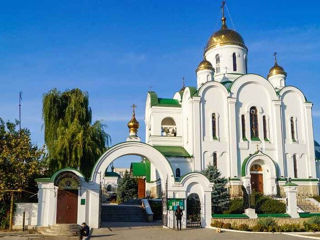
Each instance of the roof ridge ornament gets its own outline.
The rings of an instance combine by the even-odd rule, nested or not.
[[[277,52],[273,52],[275,53],[272,55],[274,55],[275,65],[279,65],[277,63]]]
[[[226,1],[222,1],[221,7],[222,15],[221,22],[222,20],[222,29],[226,29],[227,28],[226,23],[226,18],[224,13],[224,9],[225,7]]]

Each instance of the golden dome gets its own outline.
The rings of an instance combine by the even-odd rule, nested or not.
[[[201,70],[214,70],[212,64],[208,61],[205,59],[201,61],[196,70],[196,72],[200,71]]]
[[[287,76],[287,74],[282,67],[278,65],[277,60],[277,53],[274,53],[275,60],[275,64],[274,65],[269,71],[268,78],[273,76],[276,75],[281,74]]]
[[[132,136],[137,136],[137,134],[139,126],[139,122],[136,120],[135,115],[135,109],[134,111],[135,105],[133,105],[133,112],[131,120],[129,121],[127,125],[129,129],[129,135]]]
[[[220,30],[216,32],[209,38],[205,51],[207,51],[212,48],[219,47],[217,46],[232,45],[237,45],[246,48],[244,41],[240,34],[233,30],[229,29],[228,28],[225,22],[227,18],[223,17],[222,20],[222,26]]]

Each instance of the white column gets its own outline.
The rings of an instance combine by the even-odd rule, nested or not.
[[[268,126],[273,133],[271,135],[269,140],[274,141],[277,151],[276,155],[277,157],[276,162],[277,162],[279,166],[280,172],[279,171],[280,176],[287,176],[288,174],[285,169],[284,158],[284,137],[281,118],[281,101],[279,100],[274,100],[273,103],[273,119],[272,123]],[[273,140],[270,139],[273,138]]]
[[[194,139],[193,144],[194,166],[194,171],[201,171],[201,164],[202,160],[201,151],[201,142],[202,142],[200,133],[201,131],[201,123],[200,118],[201,120],[200,107],[200,97],[194,97],[193,99],[192,110],[194,119],[193,120],[193,133]]]
[[[202,227],[206,227],[207,228],[211,226],[212,212],[211,192],[212,191],[207,191],[205,192],[204,193],[204,212],[205,216],[204,217],[204,221],[200,223]]]
[[[99,228],[100,224],[100,185],[99,185],[95,183],[90,183],[89,188],[88,186],[87,210],[86,212],[88,215],[86,219],[88,219],[88,226],[92,227],[93,228]]]
[[[236,113],[236,98],[233,98],[229,97],[228,100],[228,104],[229,122],[228,120],[229,130],[229,158],[228,162],[230,163],[229,169],[230,169],[229,175],[230,177],[239,176],[238,166],[237,147],[238,140],[237,139],[237,135],[236,118],[237,120]]]
[[[288,214],[293,218],[300,218],[300,217],[297,210],[297,185],[292,183],[286,183],[288,184],[284,185],[284,189],[286,196],[286,206],[287,204],[286,213]]]
[[[310,176],[313,178],[317,177],[316,176],[316,169],[315,158],[314,139],[313,132],[312,113],[312,103],[305,103],[305,121],[306,137],[307,153],[306,158],[307,156],[307,161],[308,177]]]
[[[57,199],[57,192],[52,182],[40,182],[39,180],[38,185],[38,211],[37,226],[48,226],[52,225],[56,223]]]

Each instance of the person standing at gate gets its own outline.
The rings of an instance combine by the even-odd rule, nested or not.
[[[175,212],[176,219],[177,225],[177,229],[180,230],[181,230],[181,220],[183,215],[183,211],[181,210],[180,206],[177,206],[177,208]]]

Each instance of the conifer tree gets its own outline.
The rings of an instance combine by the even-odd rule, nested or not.
[[[122,179],[120,179],[117,190],[117,198],[118,202],[123,203],[121,202],[126,202],[132,199],[136,199],[138,195],[138,184],[136,179],[131,177],[130,173],[127,171],[126,171]]]
[[[230,201],[230,196],[226,187],[227,182],[227,178],[221,177],[221,174],[217,168],[210,164],[207,168],[201,172],[208,178],[210,182],[214,183],[214,185],[212,191],[212,197],[211,195],[212,201],[212,212],[215,213],[221,213],[225,210],[228,209]]]
[[[110,136],[104,131],[103,126],[99,120],[92,124],[92,113],[89,104],[88,95],[79,89],[73,89],[68,91],[62,92],[53,89],[43,96],[43,110],[44,128],[45,142],[48,152],[49,165],[51,172],[66,167],[70,167],[78,169],[83,173],[86,178],[89,178],[93,167],[95,163],[105,150],[110,141]]]

